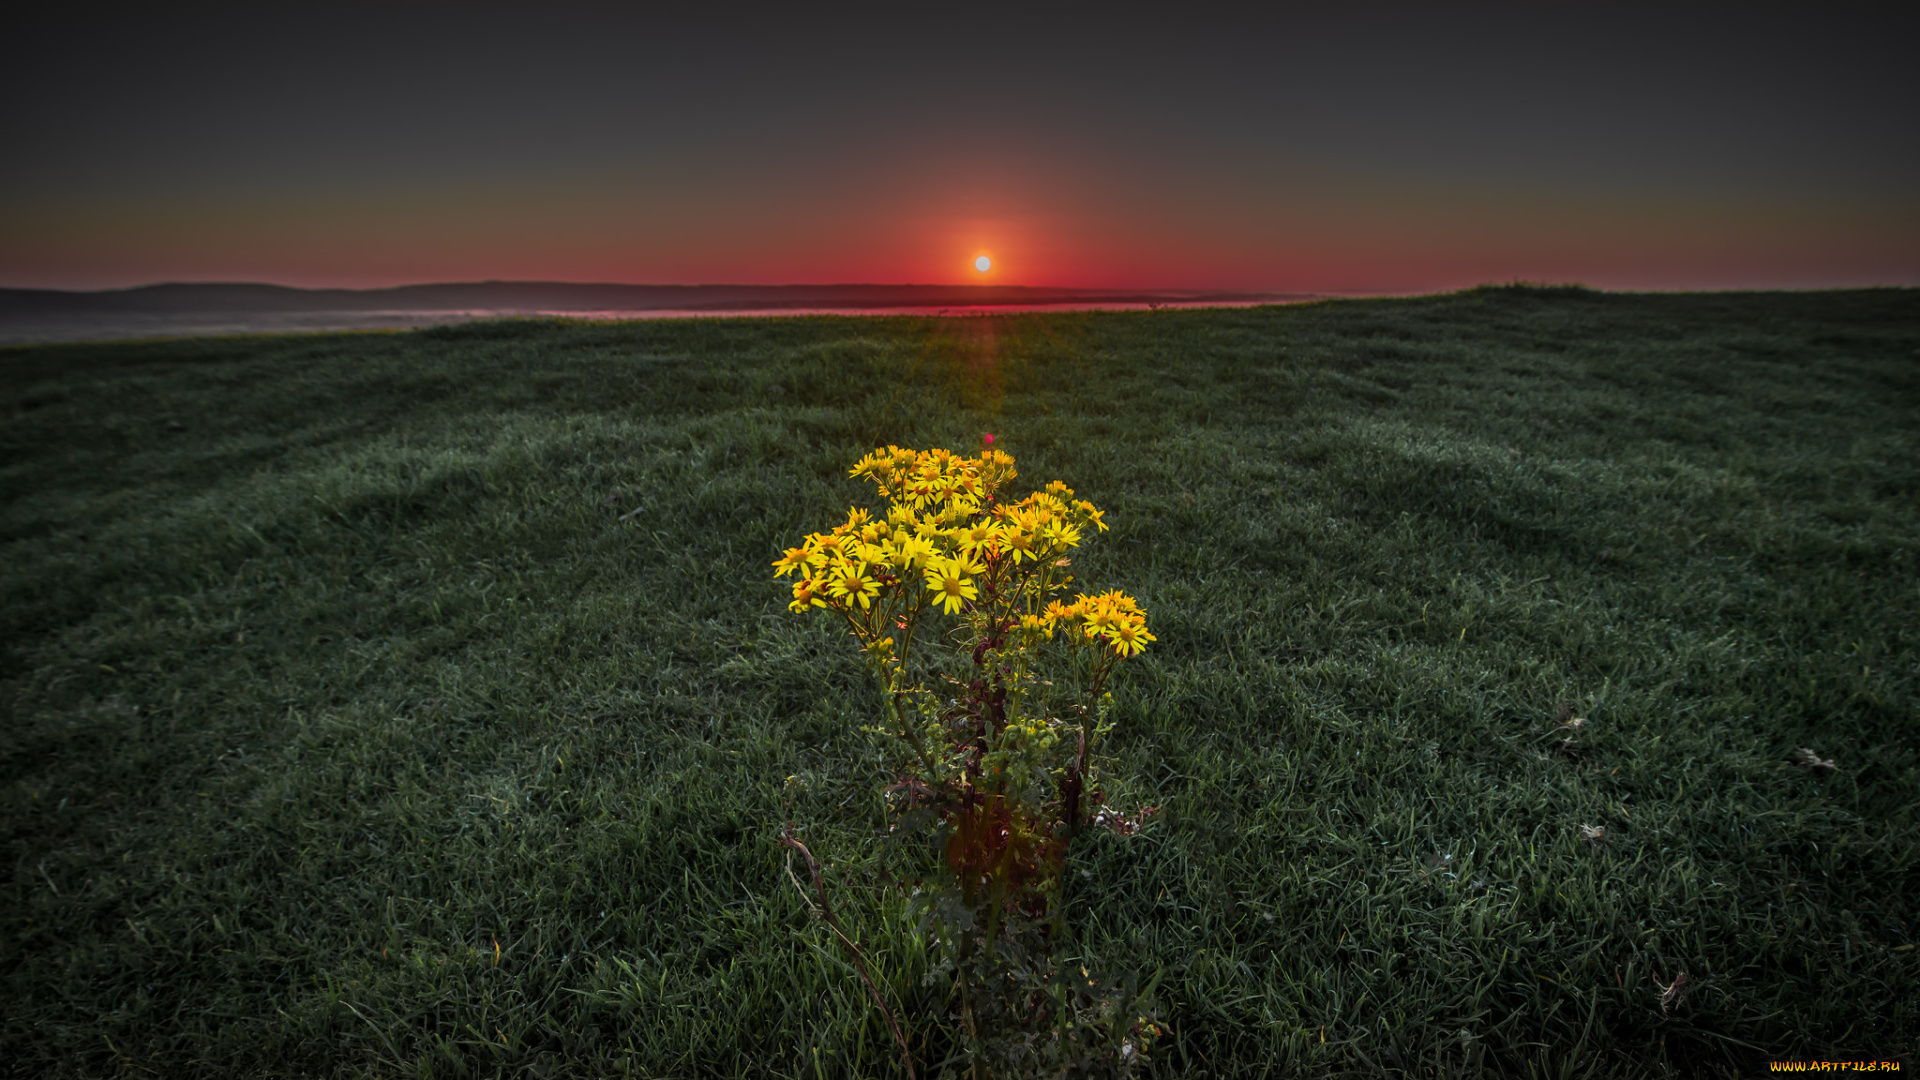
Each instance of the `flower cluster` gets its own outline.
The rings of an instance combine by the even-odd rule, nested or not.
[[[772,563],[777,576],[796,574],[790,607],[795,613],[823,607],[846,616],[869,650],[890,658],[895,651],[889,628],[902,628],[932,606],[949,615],[970,614],[991,606],[1028,634],[1050,635],[1060,629],[1121,656],[1138,655],[1153,638],[1138,602],[1119,591],[1079,596],[1070,604],[1051,597],[1066,585],[1067,554],[1090,529],[1107,530],[1101,511],[1057,480],[1013,503],[999,500],[999,490],[1017,476],[1012,456],[990,448],[975,459],[942,449],[919,451],[891,446],[864,456],[848,475],[870,479],[890,505],[882,517],[858,507],[829,532],[811,534]]]
[[[1077,628],[1085,637],[1110,647],[1119,656],[1137,656],[1155,637],[1147,630],[1145,613],[1133,598],[1118,591],[1109,591],[1095,596],[1080,594],[1072,604],[1052,601],[1040,616],[1023,619],[1023,628],[1050,634],[1058,627]]]

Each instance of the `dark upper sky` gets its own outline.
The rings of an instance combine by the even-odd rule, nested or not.
[[[265,4],[225,13],[66,14],[13,24],[6,35],[0,181],[0,285],[95,288],[180,279],[356,286],[492,278],[657,282],[995,282],[1046,285],[1412,291],[1522,278],[1638,288],[1920,284],[1920,67],[1912,54],[1920,19],[1847,14],[1675,13],[1656,7],[1544,12],[1536,5],[1447,10],[1447,5],[1275,9],[1256,17],[1085,6],[1035,14],[1022,5],[822,11],[800,4],[710,15],[453,5],[404,11],[335,5],[300,10]],[[988,276],[971,269],[981,252],[997,262]]]

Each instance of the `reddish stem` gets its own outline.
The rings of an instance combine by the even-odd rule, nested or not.
[[[864,953],[841,928],[828,900],[818,862],[804,843],[797,839],[789,825],[782,830],[780,843],[801,853],[806,861],[820,899],[820,906],[826,920],[838,938],[853,956],[857,970],[876,1004],[882,1012],[900,1049],[909,1080],[916,1080],[916,1074],[908,1045],[901,1028],[882,996],[870,973]]]

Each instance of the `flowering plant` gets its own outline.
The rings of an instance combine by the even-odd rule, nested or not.
[[[814,533],[773,562],[777,576],[794,575],[791,611],[831,611],[856,637],[884,693],[885,720],[871,730],[894,748],[898,778],[888,791],[896,836],[931,828],[944,870],[921,894],[956,984],[968,1055],[978,1076],[991,1059],[1039,1058],[1082,1069],[1102,1063],[1123,1068],[1140,1059],[1157,1027],[1137,1009],[1139,994],[1122,1003],[1088,990],[1097,978],[1062,979],[1052,958],[1060,930],[1062,870],[1069,842],[1090,824],[1131,835],[1148,812],[1130,817],[1105,808],[1092,754],[1108,730],[1106,682],[1120,660],[1139,655],[1155,639],[1135,598],[1118,591],[1065,597],[1073,582],[1069,552],[1106,525],[1100,510],[1057,480],[1014,501],[1002,495],[1016,475],[1012,456],[992,448],[975,457],[889,446],[864,456],[849,473],[870,480],[889,505],[881,517],[857,506],[830,532]],[[947,650],[933,647],[934,623],[950,618]],[[1049,1027],[1060,1037],[1040,1042],[1020,1033]]]

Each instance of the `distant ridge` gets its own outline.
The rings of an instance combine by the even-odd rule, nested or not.
[[[173,283],[103,291],[80,291],[0,288],[0,315],[73,315],[222,313],[405,312],[485,311],[506,314],[552,312],[724,311],[796,308],[837,309],[1134,304],[1236,304],[1309,300],[1313,295],[1161,290],[1126,290],[947,285],[645,285],[486,281],[470,283],[426,284],[374,289],[308,289],[249,283]]]

